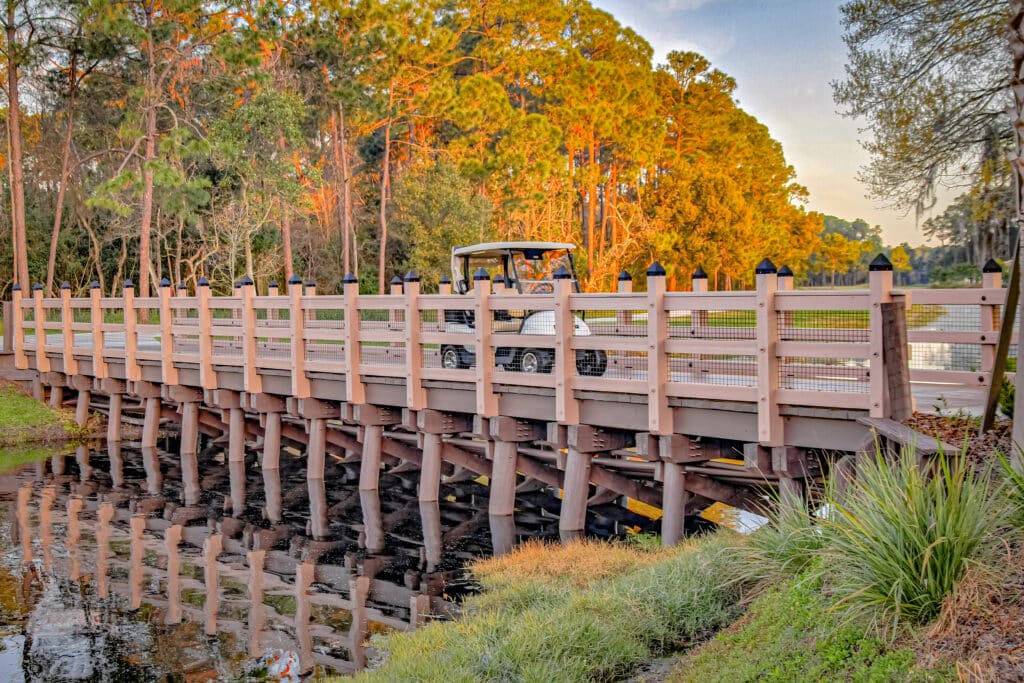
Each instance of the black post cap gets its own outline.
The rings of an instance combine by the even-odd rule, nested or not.
[[[314,280],[313,279],[309,279],[305,282],[305,286],[315,288],[316,284]]]
[[[755,268],[755,275],[772,274],[776,274],[777,269],[770,259],[766,258]]]
[[[390,280],[390,284],[393,285],[401,285],[402,283],[402,279],[396,275]]]
[[[994,260],[995,259],[990,258],[984,265],[982,269],[982,273],[991,273],[1002,272],[1002,268],[999,263]]]
[[[558,280],[568,280],[572,278],[571,274],[563,265],[555,271],[553,275],[553,279]]]
[[[794,276],[793,272],[788,265],[784,265],[779,270],[777,274],[778,277],[792,277]]]
[[[302,285],[302,278],[297,275],[293,275],[288,279],[287,284],[290,285]]]
[[[405,274],[403,279],[405,283],[406,282],[415,283],[420,281],[418,274],[414,271],[410,271]]]
[[[12,291],[21,291],[21,285],[15,282],[12,286]]]
[[[691,277],[691,279],[696,280],[704,280],[708,279],[708,275],[703,269],[703,268],[699,266],[694,272]]]
[[[496,284],[503,284],[506,282],[505,281],[504,277],[500,274],[499,274],[494,278],[493,282]]]
[[[41,283],[37,283],[32,286],[33,291],[41,291],[45,288],[44,287]]]
[[[442,284],[451,284],[451,282],[450,278],[446,275],[442,275],[439,281],[441,285]]]
[[[235,281],[233,284],[233,288],[236,289],[240,289],[242,285],[241,281]]]
[[[869,265],[869,271],[874,272],[892,271],[893,267],[889,259],[884,254],[879,253]]]
[[[243,286],[247,286],[254,285],[254,280],[253,282],[252,278],[247,275],[246,275],[240,281]]]
[[[667,274],[664,268],[658,261],[653,261],[646,271],[646,275],[649,277],[663,277]]]
[[[205,277],[200,277],[197,282],[198,286],[201,287],[207,287],[210,285],[209,280]]]
[[[171,283],[168,278],[165,277],[160,280],[160,287],[163,288],[170,287]]]
[[[100,288],[100,284],[99,282],[94,280],[90,284],[90,289],[98,289]]]
[[[130,288],[134,288],[134,283],[129,279],[128,279],[124,281],[124,285],[123,285],[125,289]]]
[[[618,276],[617,280],[620,282],[632,281],[632,277],[627,270],[622,270]]]
[[[279,287],[277,280],[273,280],[269,282],[268,287],[271,288],[275,288],[275,289]]]
[[[490,281],[490,276],[486,269],[479,267],[473,277],[474,281]]]
[[[69,281],[65,281],[61,283],[60,288],[62,290],[70,290],[71,288]]]
[[[186,283],[182,281],[178,283],[177,289],[183,291],[187,289],[187,287]]]
[[[351,284],[358,283],[358,279],[353,273],[349,272],[343,278],[343,284]]]

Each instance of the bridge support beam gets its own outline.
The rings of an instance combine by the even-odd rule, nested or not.
[[[685,513],[686,507],[689,501],[689,495],[685,488],[685,479],[684,466],[680,464],[671,462],[663,462],[663,500],[662,507],[663,511],[661,533],[663,546],[672,546],[678,544],[683,537]]]
[[[157,445],[160,421],[160,399],[157,397],[144,398],[145,404],[145,410],[141,444],[143,448],[155,448]]]
[[[91,400],[91,391],[84,389],[80,389],[77,396],[75,420],[78,427],[85,427],[89,419],[89,412]]]
[[[438,502],[439,493],[444,446],[443,435],[470,431],[473,427],[472,417],[460,414],[433,410],[421,410],[416,412],[415,423],[422,440],[422,454],[419,489],[419,502]]]
[[[107,441],[111,443],[116,443],[122,440],[123,397],[122,393],[114,393],[109,395],[108,423],[107,424]]]
[[[493,516],[509,516],[514,514],[517,476],[518,451],[519,443],[542,440],[548,436],[545,425],[507,417],[494,417],[489,422],[489,435],[493,439],[492,460],[492,471],[490,480],[489,503],[489,514]]]
[[[581,534],[585,528],[586,514],[592,464],[594,454],[619,449],[634,442],[636,437],[616,430],[607,430],[587,425],[569,425],[567,431],[568,450],[563,481],[563,497],[558,529],[564,541]]]
[[[346,404],[346,416],[363,426],[362,433],[362,457],[360,465],[359,490],[378,491],[384,434],[384,426],[401,423],[401,412],[388,407],[365,404],[352,405]]]
[[[63,404],[63,386],[51,386],[50,391],[49,404],[51,408],[60,409]]]

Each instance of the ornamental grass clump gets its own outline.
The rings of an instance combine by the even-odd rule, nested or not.
[[[841,495],[833,485],[827,497],[827,541],[824,551],[831,584],[838,598],[835,607],[870,614],[875,624],[887,630],[905,622],[920,624],[935,617],[971,564],[983,562],[986,554],[995,548],[1000,495],[992,480],[990,469],[974,470],[963,455],[939,455],[929,462],[928,471],[922,471],[912,447],[889,461],[879,453],[858,463],[856,480]]]
[[[783,499],[776,495],[766,523],[755,531],[741,544],[735,548],[736,561],[732,566],[731,574],[738,583],[752,587],[756,593],[761,589],[792,578],[806,571],[824,545],[824,536],[822,527],[803,502]]]

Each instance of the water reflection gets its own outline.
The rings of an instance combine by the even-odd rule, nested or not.
[[[442,485],[441,503],[418,503],[416,492],[417,472],[381,475],[381,491],[360,491],[355,487],[359,465],[328,458],[322,478],[307,478],[303,456],[285,449],[277,466],[262,470],[256,460],[230,461],[216,443],[184,456],[112,442],[96,450],[78,449],[73,456],[53,456],[0,479],[0,547],[10,550],[0,555],[0,620],[10,635],[0,656],[0,671],[20,670],[27,680],[86,679],[105,671],[114,681],[167,676],[238,678],[270,652],[291,652],[303,672],[352,672],[367,664],[367,638],[373,633],[409,629],[425,620],[453,615],[459,595],[468,590],[461,567],[472,558],[510,550],[519,535],[513,517],[487,518],[486,487],[472,480]],[[558,519],[544,510],[550,496],[520,501],[520,531],[533,535],[555,535]]]

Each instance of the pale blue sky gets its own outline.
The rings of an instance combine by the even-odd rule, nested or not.
[[[859,217],[883,227],[887,241],[918,244],[924,241],[911,213],[882,208],[866,196],[867,190],[856,178],[858,170],[869,158],[858,142],[858,122],[839,116],[829,82],[843,77],[846,51],[841,36],[839,8],[843,0],[593,0],[595,5],[607,11],[645,37],[654,48],[656,63],[672,50],[696,50],[710,59],[713,65],[735,78],[738,84],[737,97],[742,107],[767,125],[772,135],[782,143],[787,160],[797,170],[798,180],[810,190],[809,208],[852,220]]]

